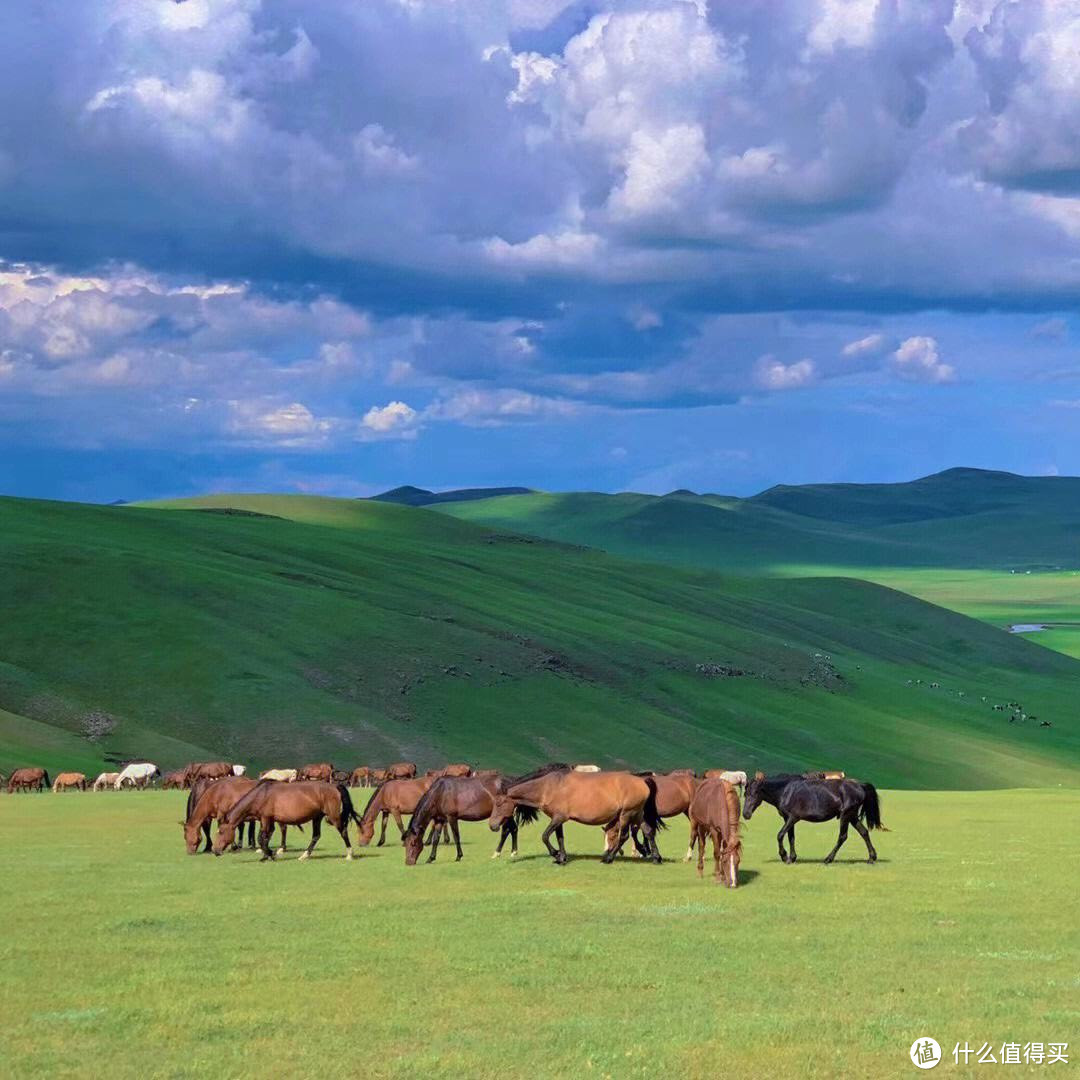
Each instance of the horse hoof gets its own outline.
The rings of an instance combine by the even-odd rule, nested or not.
[[[354,856],[352,852],[348,851],[346,854],[345,859],[347,861],[352,861]]]
[[[491,859],[496,859],[500,858],[501,853],[497,851],[492,854]]]
[[[515,850],[510,853],[510,858],[516,858],[518,853],[516,850]]]
[[[306,861],[309,857],[309,852],[305,851],[299,856],[298,861]]]

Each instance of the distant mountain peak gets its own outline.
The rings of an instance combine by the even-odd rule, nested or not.
[[[403,485],[371,497],[371,501],[382,501],[417,507],[439,504],[439,503],[472,501],[510,495],[533,494],[535,489],[520,486],[505,487],[453,489],[448,491],[436,492],[411,485]]]

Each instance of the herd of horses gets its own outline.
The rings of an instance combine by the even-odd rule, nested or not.
[[[161,776],[161,787],[189,791],[183,828],[188,854],[241,849],[247,825],[247,845],[269,862],[286,849],[288,829],[310,825],[311,837],[299,858],[308,859],[319,840],[324,820],[341,835],[346,859],[354,858],[349,826],[356,825],[359,846],[370,845],[382,820],[377,846],[384,846],[389,819],[393,819],[403,845],[406,865],[414,866],[428,847],[427,863],[436,861],[440,843],[454,842],[457,860],[463,857],[458,823],[486,821],[499,838],[492,858],[498,858],[509,838],[512,858],[518,852],[518,830],[546,815],[541,841],[556,865],[568,862],[563,826],[571,821],[603,830],[602,862],[611,864],[630,843],[630,853],[659,864],[662,860],[656,836],[670,818],[685,817],[689,824],[687,862],[697,853],[697,872],[703,877],[707,843],[711,842],[715,881],[737,888],[741,857],[740,816],[748,821],[763,802],[776,808],[783,822],[776,839],[782,863],[796,862],[795,823],[839,820],[838,840],[823,862],[832,863],[852,826],[864,841],[870,864],[878,859],[869,831],[883,828],[877,788],[834,771],[747,776],[745,772],[709,768],[700,776],[690,769],[656,772],[604,771],[593,765],[549,764],[518,777],[457,763],[420,774],[414,762],[401,762],[384,769],[336,770],[328,763],[265,771],[253,779],[242,766],[227,762],[199,762],[163,776],[153,763],[131,763],[119,773],[102,773],[92,785],[95,790],[145,786]],[[46,770],[17,769],[8,780],[8,791],[49,789]],[[85,774],[59,773],[52,790],[87,789]],[[355,809],[349,788],[375,786],[362,814]],[[281,834],[276,850],[270,846],[276,829]]]

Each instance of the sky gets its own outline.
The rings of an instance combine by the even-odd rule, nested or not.
[[[319,0],[42,0],[5,11],[0,68],[0,493],[106,502],[220,491],[283,491],[360,497],[403,483],[435,488],[516,483],[549,490],[692,490],[747,494],[778,483],[905,480],[960,464],[1044,475],[1080,473],[1080,0],[713,0]]]

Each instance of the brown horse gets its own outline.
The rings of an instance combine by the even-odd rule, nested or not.
[[[349,780],[349,787],[366,787],[370,785],[371,781],[371,774],[372,770],[367,766],[359,766],[352,771]]]
[[[711,836],[713,847],[715,881],[735,889],[738,885],[738,871],[742,849],[739,827],[740,806],[736,787],[719,777],[703,781],[694,797],[690,809],[692,846],[695,842],[699,845],[697,866],[699,877],[703,875],[706,840]]]
[[[233,806],[220,821],[213,847],[214,854],[219,856],[232,841],[236,825],[251,818],[260,822],[259,843],[262,853],[262,861],[273,860],[274,856],[267,844],[275,823],[282,826],[312,823],[312,837],[300,860],[309,858],[320,837],[322,821],[325,817],[341,836],[346,848],[346,860],[352,860],[353,853],[348,833],[350,821],[358,821],[348,790],[344,785],[334,785],[319,781],[299,781],[287,784],[273,781],[260,781]]]
[[[456,777],[443,777],[436,780],[420,798],[404,836],[406,866],[414,866],[424,846],[424,835],[428,825],[432,826],[432,849],[427,862],[435,862],[442,828],[448,824],[452,832],[459,860],[463,857],[458,826],[459,820],[480,821],[490,818],[494,808],[494,800],[499,790],[506,782],[504,778]],[[508,835],[512,840],[511,858],[517,855],[517,818],[520,814],[509,817],[502,825],[500,840],[492,858],[498,858]]]
[[[415,763],[411,762],[400,762],[389,766],[386,772],[389,779],[410,779],[417,777],[417,767]]]
[[[185,770],[176,770],[164,774],[161,784],[161,790],[182,789],[185,787]]]
[[[374,835],[376,820],[382,814],[381,834],[376,846],[384,846],[388,819],[391,815],[404,839],[405,827],[402,814],[413,814],[421,798],[433,782],[431,778],[423,777],[414,779],[388,780],[378,787],[369,801],[359,821],[359,834],[358,841],[361,846],[369,845]]]
[[[195,762],[187,765],[183,771],[183,786],[189,788],[198,780],[213,780],[233,775],[232,764],[227,762]]]
[[[183,828],[187,852],[190,856],[199,852],[201,834],[205,839],[204,853],[212,850],[210,828],[213,821],[220,821],[242,796],[248,793],[257,784],[255,780],[245,777],[226,777],[215,780],[197,780],[191,789],[188,800],[186,820],[180,823]],[[249,847],[254,848],[254,821],[252,818],[249,829]],[[233,849],[238,850],[242,845],[242,827],[238,844],[234,842]]]
[[[617,830],[618,843],[604,852],[602,862],[611,863],[619,853],[632,825],[640,827],[644,834],[648,858],[657,863],[662,861],[655,839],[655,831],[664,826],[656,810],[656,782],[650,777],[638,776],[628,772],[581,773],[565,765],[549,765],[534,773],[510,782],[504,792],[496,795],[489,825],[494,830],[502,827],[503,823],[520,808],[543,811],[551,820],[541,836],[545,846],[559,866],[567,862],[563,831],[564,823],[571,821]],[[549,841],[554,831],[559,846],[557,851]]]
[[[13,793],[17,790],[23,791],[36,790],[40,792],[48,790],[50,783],[47,771],[40,767],[28,767],[17,769],[13,771],[8,781],[7,788],[8,793]]]
[[[320,764],[311,764],[301,767],[297,772],[297,780],[315,780],[328,783],[332,781],[334,771],[332,765],[328,763],[322,763]]]
[[[683,814],[689,819],[689,807],[696,791],[703,781],[696,779],[692,770],[684,770],[680,769],[664,774],[652,772],[638,775],[649,776],[656,782],[656,802],[657,812],[663,820]],[[643,855],[647,853],[635,826],[630,832],[637,853]],[[619,838],[612,829],[605,833],[605,851],[618,843]],[[688,861],[692,858],[694,850],[694,833],[691,827],[689,837],[688,848],[684,861]]]
[[[458,764],[449,764],[440,769],[434,770],[430,770],[425,775],[435,778],[467,778],[473,776],[474,771],[470,765],[462,763]]]
[[[64,772],[58,774],[52,786],[52,790],[55,794],[60,791],[73,789],[84,791],[87,789],[87,779],[84,773],[78,772]]]

